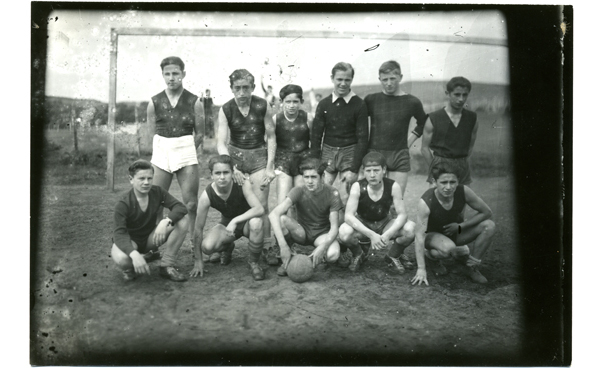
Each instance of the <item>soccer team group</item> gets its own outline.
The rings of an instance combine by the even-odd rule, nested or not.
[[[199,162],[204,136],[205,112],[197,96],[184,89],[185,65],[179,57],[167,57],[160,64],[167,88],[152,98],[148,105],[147,120],[154,135],[152,161],[136,160],[129,168],[130,190],[117,202],[111,255],[127,281],[151,272],[147,263],[160,259],[159,275],[177,282],[204,275],[205,263],[230,264],[237,239],[247,236],[249,270],[256,281],[266,278],[261,259],[277,267],[277,275],[284,276],[297,245],[314,247],[309,256],[314,267],[334,265],[356,272],[374,250],[387,250],[383,261],[395,274],[416,269],[412,284],[428,284],[426,262],[438,276],[447,273],[443,260],[453,259],[468,278],[478,283],[488,282],[478,268],[493,238],[495,227],[489,206],[467,186],[471,181],[468,159],[472,151],[478,128],[476,113],[464,108],[472,85],[465,77],[454,77],[446,85],[447,105],[442,109],[426,114],[420,99],[401,90],[401,66],[395,61],[387,61],[378,68],[382,91],[361,99],[351,89],[355,69],[348,63],[338,62],[331,71],[332,94],[319,101],[315,113],[303,111],[303,89],[290,83],[279,90],[280,109],[254,94],[254,76],[245,69],[237,69],[228,77],[233,98],[221,107],[218,114],[217,154],[207,161],[213,182],[199,193]],[[421,151],[429,167],[429,188],[418,201],[416,223],[408,219],[403,199],[410,167],[409,148],[422,136]],[[175,268],[177,255],[188,234],[192,236],[194,268],[186,275]],[[203,233],[210,207],[221,213],[221,222]],[[277,205],[269,212],[268,203],[270,182],[277,181]],[[183,203],[168,193],[174,174],[181,188]],[[409,258],[403,251],[414,242],[416,260]],[[466,205],[474,211],[474,215],[465,220]],[[409,133],[409,125],[414,116],[416,128]],[[339,188],[331,186],[339,176]],[[163,219],[164,208],[170,211]]]

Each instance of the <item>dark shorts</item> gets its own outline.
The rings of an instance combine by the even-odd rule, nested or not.
[[[450,163],[457,167],[459,171],[458,182],[459,180],[459,185],[469,185],[472,181],[470,174],[470,169],[467,157],[461,158],[449,158],[434,156],[431,165],[429,169],[429,174],[427,182],[434,184],[434,180],[432,176],[432,170],[435,166],[439,164]]]
[[[238,224],[235,230],[235,236],[236,240],[242,237],[243,235],[243,230],[245,225],[248,221]],[[231,221],[231,219],[227,218],[222,215],[221,217],[220,224],[224,225],[226,227]]]
[[[267,150],[266,146],[254,149],[242,149],[229,145],[228,144],[228,149],[233,165],[237,167],[241,172],[251,174],[266,168],[267,162]]]
[[[332,147],[326,144],[323,144],[323,148],[321,156],[321,162],[326,162],[328,165],[326,169],[327,172],[332,173],[342,172],[351,170],[353,165],[354,155],[356,144],[344,147]]]
[[[392,150],[387,150],[369,149],[368,152],[377,152],[382,154],[386,158],[387,171],[404,172],[408,172],[411,170],[409,149],[403,149],[394,151]]]
[[[360,216],[356,215],[356,218],[366,227],[371,230],[380,235],[384,232],[385,227],[391,222],[393,222],[396,218],[392,218],[389,214],[383,219],[378,221],[370,221],[362,219]],[[359,237],[359,241],[370,241],[369,237],[363,235],[362,237]]]
[[[305,238],[304,242],[297,244],[309,245],[314,246],[314,243],[316,239],[320,236],[329,232],[330,228],[330,227],[325,228],[327,229],[322,228],[316,229],[312,229],[303,225],[301,225],[303,228],[305,232]]]
[[[301,161],[309,157],[310,150],[308,149],[298,153],[293,152],[277,148],[274,163],[275,170],[278,170],[290,176],[294,177],[299,175],[298,167]]]

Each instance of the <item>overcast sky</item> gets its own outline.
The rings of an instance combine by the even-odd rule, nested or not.
[[[186,64],[185,88],[197,94],[208,88],[212,90],[216,103],[221,104],[232,97],[227,78],[234,69],[245,68],[255,75],[257,82],[256,94],[261,95],[260,77],[281,65],[284,77],[272,82],[276,86],[294,82],[306,89],[331,86],[330,70],[337,61],[351,62],[356,71],[354,84],[377,84],[377,71],[382,62],[393,58],[401,63],[404,81],[446,80],[453,76],[462,75],[475,82],[508,84],[508,47],[448,42],[388,40],[396,33],[456,38],[473,37],[506,41],[505,22],[498,11],[397,13],[308,14],[294,13],[254,13],[160,12],[56,11],[51,14],[52,20],[49,25],[46,95],[108,101],[110,28],[134,28],[191,29],[195,28],[244,30],[250,37],[134,36],[119,36],[118,56],[117,101],[145,101],[165,87],[159,65],[162,58],[171,55],[180,56]],[[354,31],[385,34],[381,39],[321,39],[302,37],[302,30],[321,30],[350,34]],[[299,35],[292,37],[252,37],[252,32],[261,30],[284,30]],[[269,58],[270,68],[264,65],[265,58]],[[364,51],[378,44],[378,49]]]

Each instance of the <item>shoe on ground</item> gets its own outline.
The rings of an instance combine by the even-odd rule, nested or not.
[[[395,258],[390,256],[386,254],[384,257],[384,261],[388,264],[388,266],[393,268],[400,274],[404,274],[405,272],[405,268],[400,259],[401,258]]]
[[[351,264],[349,265],[349,269],[353,272],[357,272],[359,269],[362,262],[364,253],[361,253],[360,255],[353,257],[352,258]]]
[[[268,265],[275,266],[279,265],[280,259],[280,248],[278,244],[274,244],[267,249],[265,254],[265,258]]]
[[[149,251],[143,255],[144,260],[145,258],[146,263],[149,263],[160,259],[161,257],[159,251]]]
[[[213,255],[217,255],[220,260],[221,265],[223,265],[225,266],[230,264],[232,260],[232,252],[224,251],[220,253],[220,255],[216,253]]]
[[[405,269],[410,270],[415,269],[415,264],[411,261],[409,257],[404,254],[401,254],[398,259],[400,259],[399,260]]]
[[[135,279],[136,279],[137,276],[134,270],[130,269],[126,270],[123,270],[123,276],[125,281],[131,281]]]
[[[340,254],[340,256],[337,261],[336,263],[339,267],[344,268],[348,268],[350,265],[352,261],[352,253],[348,250],[345,252]]]
[[[264,280],[265,276],[264,272],[257,262],[249,262],[249,265],[251,269],[251,273],[253,278],[257,281],[260,280]]]
[[[280,265],[278,269],[277,270],[277,275],[280,276],[286,276],[288,275],[286,270],[283,265]]]
[[[178,271],[175,267],[171,266],[160,266],[159,273],[160,276],[164,278],[169,279],[173,281],[180,282],[187,281],[187,280],[186,276]]]
[[[466,271],[467,271],[467,275],[473,282],[481,284],[486,284],[488,281],[480,272],[477,267],[473,266],[469,267],[470,266],[467,266]]]

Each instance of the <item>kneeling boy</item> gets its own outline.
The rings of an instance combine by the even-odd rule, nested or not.
[[[137,160],[129,168],[129,180],[133,188],[118,202],[115,208],[115,225],[111,255],[116,264],[122,269],[126,280],[133,280],[139,274],[149,274],[150,270],[147,262],[160,258],[158,248],[161,244],[167,244],[163,253],[159,272],[160,276],[175,281],[184,281],[188,279],[174,267],[178,251],[183,243],[189,227],[189,223],[186,206],[160,187],[153,185],[154,169],[150,162],[143,160]],[[157,216],[164,206],[170,210],[168,216],[156,224]]]
[[[277,206],[269,215],[273,231],[280,248],[280,252],[283,263],[278,270],[278,275],[283,276],[287,275],[286,269],[291,257],[290,245],[295,242],[302,245],[314,245],[315,249],[308,257],[312,257],[313,267],[322,262],[323,258],[330,263],[337,261],[340,254],[339,244],[336,240],[339,226],[339,211],[343,208],[338,189],[324,183],[323,176],[327,163],[320,163],[319,159],[309,158],[302,161],[299,167],[299,173],[303,176],[304,186],[293,188],[288,194],[284,201]],[[286,214],[292,205],[295,205],[297,213],[297,221]]]
[[[399,273],[403,274],[406,268],[413,268],[414,266],[403,252],[414,240],[414,222],[408,220],[402,196],[402,187],[392,179],[385,177],[387,169],[385,156],[378,152],[370,152],[362,160],[365,178],[352,185],[345,213],[345,223],[340,227],[339,238],[343,245],[347,245],[353,254],[353,258],[349,267],[351,271],[357,271],[368,253],[368,246],[365,251],[361,248],[361,244],[370,245],[374,250],[379,250],[389,246],[388,252],[385,257],[385,261]],[[390,209],[393,204],[397,213],[397,218],[390,217]]]
[[[257,280],[264,280],[264,272],[258,263],[263,245],[263,225],[261,217],[264,213],[264,209],[259,200],[252,190],[252,185],[247,179],[241,186],[233,181],[233,167],[231,159],[228,155],[219,155],[211,158],[208,164],[213,182],[208,185],[199,198],[194,239],[194,254],[195,264],[190,276],[195,277],[204,273],[204,263],[201,256],[200,249],[206,254],[220,253],[221,265],[228,265],[231,261],[235,241],[245,235],[249,240],[248,246],[249,254],[248,260],[253,278]],[[210,206],[222,214],[220,223],[214,226],[204,238],[203,231]]]

